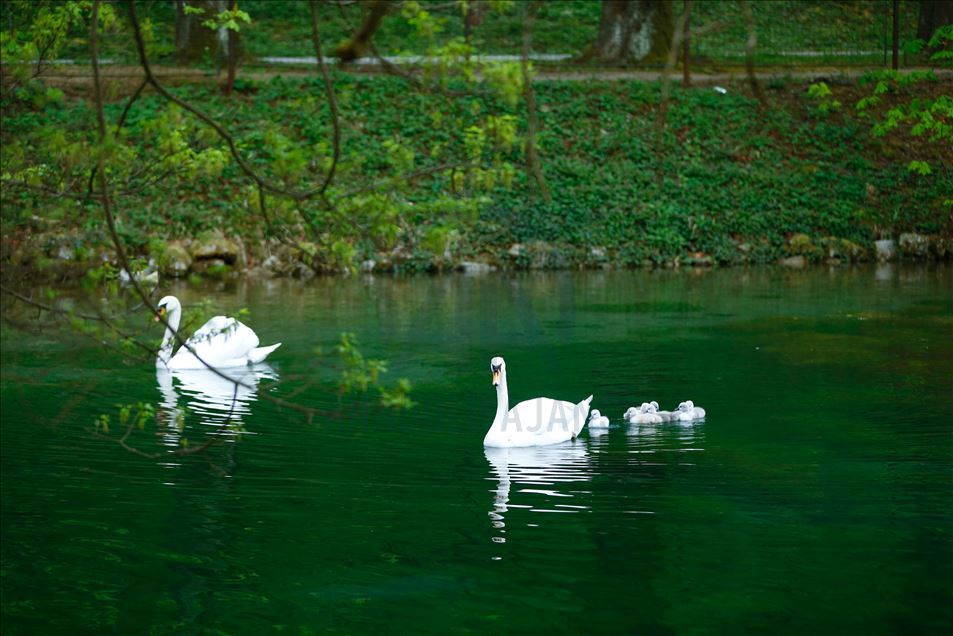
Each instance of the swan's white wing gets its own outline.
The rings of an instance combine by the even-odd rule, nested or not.
[[[207,322],[188,339],[187,343],[201,360],[214,367],[244,364],[248,353],[259,345],[259,339],[253,330],[234,318],[223,316],[215,316]],[[184,346],[173,357],[173,367],[184,368],[202,368],[201,363],[195,360]],[[194,360],[195,364],[183,365]]]
[[[508,412],[504,432],[514,446],[524,446],[541,445],[569,440],[580,427],[579,417],[584,421],[585,415],[579,412],[575,404],[565,401],[554,400],[549,398],[537,398],[518,403]]]

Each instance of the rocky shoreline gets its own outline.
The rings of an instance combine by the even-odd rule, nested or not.
[[[895,238],[877,240],[866,246],[836,237],[813,238],[801,233],[789,237],[782,249],[783,257],[768,260],[749,258],[753,248],[745,243],[737,243],[737,257],[726,261],[701,253],[687,253],[670,260],[660,261],[645,259],[636,263],[622,261],[619,252],[600,246],[581,247],[536,241],[454,254],[448,250],[438,255],[400,245],[389,252],[378,253],[349,268],[335,268],[326,263],[316,245],[307,242],[287,243],[271,240],[248,245],[238,237],[212,232],[199,239],[179,239],[166,242],[153,241],[148,250],[129,250],[137,255],[133,270],[147,274],[157,271],[164,278],[290,277],[305,280],[318,275],[360,273],[432,273],[457,271],[469,274],[481,274],[495,271],[704,267],[773,263],[796,269],[815,264],[833,265],[874,261],[887,262],[945,261],[953,258],[953,239],[937,235],[901,233]],[[5,236],[0,245],[0,260],[6,273],[16,272],[39,281],[64,281],[82,278],[95,269],[118,272],[119,265],[113,248],[100,242],[94,245],[73,234],[42,232],[19,237]]]

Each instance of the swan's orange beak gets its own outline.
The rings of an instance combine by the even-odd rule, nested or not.
[[[492,386],[499,386],[501,379],[501,372],[498,370],[494,370],[492,373]]]
[[[158,315],[154,319],[155,322],[160,322],[160,316],[164,318],[166,314],[166,308],[163,306],[158,309]]]

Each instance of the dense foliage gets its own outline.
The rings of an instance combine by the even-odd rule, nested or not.
[[[905,138],[879,140],[850,109],[827,110],[798,82],[776,82],[769,92],[771,107],[760,112],[757,101],[735,88],[723,95],[709,88],[674,91],[667,130],[659,137],[653,118],[659,87],[641,82],[548,82],[537,85],[541,114],[540,148],[554,201],[548,205],[539,200],[523,172],[511,169],[522,157],[513,135],[524,126],[524,112],[501,103],[495,155],[485,157],[488,165],[508,160],[508,169],[469,176],[485,185],[478,197],[453,169],[407,180],[407,175],[441,164],[445,146],[460,146],[455,152],[486,152],[480,133],[466,134],[470,122],[493,116],[482,102],[407,93],[403,79],[338,75],[334,80],[345,117],[338,191],[354,191],[370,183],[391,183],[385,191],[351,197],[334,213],[320,213],[317,204],[275,200],[271,215],[282,228],[313,243],[319,263],[346,267],[402,245],[418,252],[421,267],[428,267],[450,249],[457,258],[479,254],[502,260],[511,244],[541,240],[566,246],[571,261],[587,262],[592,247],[604,247],[626,264],[669,260],[701,253],[722,262],[771,260],[783,254],[791,234],[845,238],[860,245],[903,231],[950,232],[948,197],[953,185],[942,144],[932,150],[934,174],[922,176],[907,171],[909,158],[895,148]],[[113,168],[136,183],[122,201],[121,232],[139,251],[160,250],[163,239],[197,235],[217,227],[257,244],[272,236],[257,214],[256,194],[208,130],[151,94],[132,107],[124,128],[126,138],[144,140]],[[276,78],[265,82],[240,81],[237,98],[227,99],[200,85],[181,87],[175,93],[198,103],[212,115],[234,126],[254,164],[291,186],[327,165],[330,119],[317,80]],[[59,189],[72,179],[82,186],[88,173],[78,140],[88,139],[92,114],[88,101],[63,99],[7,116],[4,126],[4,173]],[[98,206],[9,187],[3,191],[5,232],[27,223],[67,222],[83,245],[105,240]],[[133,174],[146,165],[175,176],[160,182]],[[299,213],[309,215],[319,228],[317,239],[308,237]],[[454,135],[434,124],[435,117],[453,121],[465,134]],[[905,91],[944,90],[940,83],[905,86]],[[124,103],[114,102],[107,111],[115,120]],[[833,89],[848,96],[852,87]],[[886,111],[891,94],[878,106]],[[62,178],[43,181],[47,172]]]
[[[845,64],[868,64],[881,62],[891,16],[891,3],[880,0],[758,0],[753,15],[758,31],[759,46],[756,53],[758,64],[815,64],[819,62]],[[286,0],[241,0],[239,6],[252,17],[251,27],[242,29],[249,61],[262,56],[313,56],[304,3]],[[600,17],[599,0],[548,0],[541,5],[534,29],[534,52],[576,56],[596,39]],[[707,62],[737,63],[743,55],[747,28],[739,2],[704,1],[693,3],[692,20],[696,27],[719,25],[694,43],[695,53]],[[472,29],[472,43],[480,50],[491,53],[520,54],[524,16],[520,2],[493,0],[493,12]],[[427,42],[417,38],[413,26],[400,19],[385,19],[374,40],[382,55],[425,54]],[[358,2],[323,7],[321,36],[333,46],[339,43],[360,22],[362,7]],[[142,2],[142,10],[155,36],[155,53],[158,59],[172,55],[173,2]],[[418,4],[443,22],[446,37],[463,37],[465,27],[460,3],[441,0],[423,0]],[[901,42],[911,41],[916,30],[919,0],[903,0],[900,4]],[[129,41],[118,39],[105,42],[104,56],[119,61],[135,61],[135,52]],[[65,57],[88,58],[84,30],[74,27],[63,51]]]
[[[380,77],[335,71],[327,85],[317,74],[241,75],[227,97],[211,82],[192,82],[163,93],[119,79],[108,85],[104,116],[111,134],[101,143],[88,90],[65,91],[42,81],[42,65],[11,65],[3,94],[2,219],[7,259],[42,270],[64,244],[79,263],[109,259],[107,223],[93,190],[92,169],[102,159],[115,190],[118,234],[135,255],[165,261],[173,239],[224,235],[239,238],[251,253],[244,262],[213,263],[204,273],[225,274],[231,265],[259,265],[283,246],[312,271],[352,271],[365,261],[396,272],[441,269],[474,258],[509,267],[565,267],[570,265],[764,262],[790,254],[864,258],[873,240],[908,231],[950,235],[949,84],[927,71],[913,76],[875,75],[867,86],[833,86],[775,80],[762,103],[746,87],[675,89],[660,120],[660,85],[635,81],[536,81],[539,116],[538,148],[552,197],[541,197],[523,170],[528,115],[519,63],[480,60],[480,44],[502,45],[522,30],[523,5],[490,1],[470,40],[461,36],[461,20],[442,5],[407,1],[393,7],[375,37],[382,51],[427,52],[431,60],[415,77]],[[53,56],[84,43],[91,2],[18,3],[13,28],[4,31],[3,50],[24,60]],[[170,3],[142,3],[141,32],[109,2],[100,14],[105,50],[130,51],[139,34],[149,57],[160,58],[170,50]],[[256,35],[284,23],[285,41],[309,42],[308,4],[244,2],[241,6],[260,23],[223,14],[202,24],[233,23],[253,49]],[[596,17],[595,3],[542,3],[535,36],[545,49],[554,23],[581,38]],[[360,7],[318,4],[316,26],[327,46],[352,30]],[[837,19],[820,5],[804,3],[801,16],[846,21],[865,13],[864,2],[839,6]],[[103,278],[99,266],[79,270],[88,278]],[[726,6],[712,19],[733,25]],[[766,3],[762,15],[786,5]]]

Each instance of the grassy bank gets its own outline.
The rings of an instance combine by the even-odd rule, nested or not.
[[[330,271],[374,259],[378,268],[413,271],[447,268],[474,259],[506,268],[760,263],[800,254],[808,260],[872,258],[873,241],[912,232],[950,237],[953,233],[950,210],[953,177],[948,149],[900,133],[875,139],[870,122],[858,118],[851,105],[870,88],[835,85],[833,95],[844,107],[823,109],[803,83],[778,81],[767,87],[764,108],[743,87],[732,85],[724,95],[710,88],[673,89],[665,130],[656,125],[660,86],[638,82],[540,82],[536,86],[540,120],[539,148],[553,201],[546,203],[521,169],[479,194],[463,192],[451,170],[417,176],[440,164],[433,148],[466,144],[466,138],[434,124],[435,112],[461,130],[486,107],[479,101],[408,93],[401,79],[338,74],[335,83],[343,113],[342,160],[332,194],[358,190],[387,178],[399,163],[406,196],[376,217],[372,209],[381,199],[356,197],[335,221],[322,217],[317,231],[336,240],[309,239],[298,219],[310,215],[310,203],[273,200],[269,214],[279,229],[262,222],[255,192],[208,129],[147,93],[128,113],[122,135],[140,140],[143,156],[116,160],[113,173],[130,183],[117,199],[120,233],[135,254],[160,259],[175,239],[224,235],[240,241],[247,256],[226,266],[257,265],[278,251],[282,231],[300,245],[291,257]],[[101,209],[95,203],[50,194],[65,185],[43,181],[43,171],[63,171],[82,184],[80,147],[69,139],[94,136],[94,114],[87,100],[61,98],[32,109],[7,109],[3,117],[4,173],[16,162],[35,165],[33,187],[3,186],[4,262],[42,269],[58,259],[76,262],[77,272],[109,251]],[[197,84],[174,89],[235,130],[243,152],[254,165],[288,186],[319,178],[329,161],[330,116],[317,80],[279,78],[266,82],[240,82],[232,99]],[[883,113],[894,101],[949,93],[949,83],[927,82],[896,89],[878,108]],[[155,135],[156,120],[176,121],[179,147]],[[906,168],[913,155],[931,161],[933,174],[917,175]],[[499,158],[518,167],[524,159],[516,143]],[[116,122],[125,102],[110,102],[107,117]],[[525,112],[512,109],[519,131],[525,130]],[[202,163],[189,159],[206,152]]]

